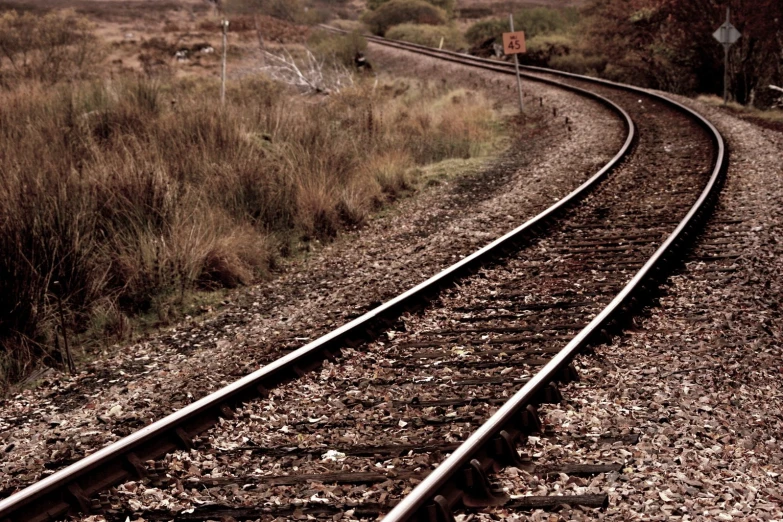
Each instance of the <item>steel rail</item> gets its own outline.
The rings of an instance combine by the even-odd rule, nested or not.
[[[674,230],[642,267],[606,307],[492,416],[383,518],[384,522],[399,522],[413,520],[451,520],[451,509],[459,505],[469,494],[465,479],[459,479],[478,465],[483,471],[498,470],[508,463],[507,456],[500,454],[495,450],[497,435],[503,431],[519,433],[519,414],[534,403],[543,388],[557,380],[558,376],[577,354],[603,334],[604,330],[621,313],[630,309],[635,303],[636,297],[657,279],[665,274],[664,266],[671,262],[676,251],[684,247],[686,239],[704,222],[720,190],[727,166],[727,149],[722,135],[705,117],[688,107],[665,96],[634,86],[537,67],[519,66],[527,70],[592,82],[652,97],[693,118],[710,136],[715,146],[714,165],[708,181],[698,198]],[[445,57],[462,63],[464,59],[477,63],[489,64],[502,67],[513,75],[513,66],[449,51],[437,50],[415,44],[393,42],[377,37],[368,37],[370,41],[436,57]],[[536,80],[540,77],[525,75]]]
[[[598,185],[629,153],[636,136],[634,123],[626,111],[610,100],[596,93],[548,79],[541,82],[565,89],[598,101],[620,116],[627,133],[622,147],[603,168],[562,199],[516,228],[411,289],[333,331],[223,388],[167,416],[0,501],[0,522],[46,522],[70,512],[90,512],[90,497],[100,491],[125,480],[143,477],[145,473],[143,462],[158,458],[175,449],[191,447],[193,437],[212,427],[220,416],[232,417],[231,409],[248,400],[267,395],[269,389],[294,379],[319,366],[324,359],[332,358],[345,346],[354,346],[375,337],[405,312],[419,309],[456,280],[472,273],[486,262],[501,256],[533,238]],[[504,70],[479,64],[467,64],[500,72]]]

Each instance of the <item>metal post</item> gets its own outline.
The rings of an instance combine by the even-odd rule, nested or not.
[[[728,101],[728,89],[729,75],[728,71],[729,59],[729,46],[724,46],[724,97],[723,95],[724,101],[724,105],[726,105]]]
[[[221,83],[221,104],[225,103],[226,74],[227,50],[227,32],[229,24],[228,20],[224,19],[221,24],[223,29],[222,36],[222,43],[223,47],[222,52]]]
[[[518,55],[514,53],[514,58],[517,78],[518,88],[520,107],[520,111],[523,112],[524,110],[523,94],[521,82],[520,72],[518,59]],[[514,32],[514,27],[513,14],[509,15],[510,24],[510,28],[511,32]]]
[[[729,53],[730,45],[724,42],[724,105],[726,105],[728,101],[729,67]],[[726,24],[728,25],[730,22],[730,7],[727,6]],[[730,32],[728,28],[722,30],[726,33]],[[728,33],[724,39],[724,41],[728,41]]]

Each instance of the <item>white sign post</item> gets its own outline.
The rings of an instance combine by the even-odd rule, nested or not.
[[[513,55],[515,62],[518,87],[520,106],[520,111],[524,110],[523,96],[519,66],[518,54],[526,53],[525,36],[523,31],[515,32],[514,29],[513,14],[510,14],[510,33],[503,33],[503,37],[504,51],[506,55]]]
[[[227,19],[223,19],[221,23],[222,29],[222,54],[221,77],[221,92],[220,90],[221,105],[225,104],[226,76],[227,48],[227,33],[229,25],[229,21]]]
[[[730,8],[727,7],[726,21],[713,35],[715,39],[723,45],[724,49],[724,106],[728,100],[729,68],[729,50],[732,45],[737,42],[742,35],[730,22]]]

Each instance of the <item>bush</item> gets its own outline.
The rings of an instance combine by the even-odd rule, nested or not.
[[[372,33],[383,36],[390,27],[404,23],[411,23],[437,25],[445,24],[448,16],[444,10],[422,0],[391,0],[381,5],[377,10],[367,12],[361,17]]]
[[[329,9],[318,7],[319,8],[312,7],[303,11],[298,18],[297,23],[310,26],[314,26],[327,23],[334,18],[334,14]]]
[[[386,37],[395,40],[401,40],[433,47],[438,47],[442,38],[444,42],[444,48],[454,50],[462,49],[466,47],[465,41],[459,30],[454,27],[448,26],[420,25],[418,24],[407,23],[394,26],[387,31]]]
[[[226,0],[223,4],[224,11],[230,14],[237,14],[264,15],[269,16],[292,23],[302,23],[306,16],[305,10],[301,0]]]
[[[550,34],[548,35],[541,35],[530,38],[527,42],[527,53],[520,56],[525,63],[547,66],[554,57],[565,56],[572,52],[574,45],[574,41],[568,36],[560,34]]]
[[[490,20],[485,20],[474,23],[465,33],[465,37],[471,45],[478,45],[490,38],[494,38],[500,40],[503,32],[509,32],[509,22],[499,19],[494,19]]]
[[[546,35],[561,35],[566,34],[579,22],[579,14],[577,10],[572,8],[559,9],[543,7],[525,8],[514,14],[515,30],[524,31],[527,40]],[[503,32],[508,32],[510,28],[509,21],[505,18],[484,20],[474,23],[466,32],[465,36],[469,43],[475,46],[491,38],[500,39]]]
[[[367,40],[357,32],[353,32],[348,34],[337,34],[326,31],[314,31],[308,40],[308,44],[315,55],[321,59],[341,64],[347,67],[352,67],[356,56],[360,53],[364,53],[367,47]]]
[[[456,0],[425,0],[429,3],[444,10],[450,15],[453,13],[456,6]],[[369,10],[374,10],[391,0],[367,0],[367,6]]]
[[[87,20],[69,11],[58,13],[53,12],[42,15],[26,12],[19,14],[15,11],[8,11],[0,15],[0,77],[7,88],[20,79],[42,81],[52,84],[67,79],[73,79],[85,76],[94,69],[101,57],[100,48]]]
[[[553,56],[550,60],[547,66],[560,70],[577,74],[584,74],[597,75],[604,71],[606,67],[606,59],[598,56],[587,56],[578,51],[570,54],[559,56]]]
[[[573,8],[560,9],[544,7],[536,7],[524,9],[514,14],[515,30],[525,31],[526,38],[532,38],[539,35],[565,32],[572,28],[579,20],[579,15],[577,10]]]
[[[220,87],[216,81],[157,83],[119,80],[111,83],[73,83],[52,89],[34,86],[0,94],[0,265],[0,381],[23,377],[37,359],[58,360],[57,300],[63,301],[68,331],[77,333],[102,328],[113,331],[127,331],[123,317],[147,313],[165,322],[187,291],[243,285],[265,275],[275,260],[277,243],[293,243],[304,238],[329,238],[348,224],[360,223],[385,197],[393,197],[413,183],[412,165],[477,154],[492,134],[492,112],[487,101],[464,91],[449,94],[430,88],[389,100],[369,82],[307,103],[284,94],[278,85],[255,79],[228,84],[225,107],[215,103]]]

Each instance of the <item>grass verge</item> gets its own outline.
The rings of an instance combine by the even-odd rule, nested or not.
[[[783,110],[779,109],[774,109],[762,110],[751,106],[747,106],[734,102],[730,102],[724,106],[722,97],[714,95],[700,95],[696,99],[701,102],[713,106],[723,108],[742,118],[764,127],[783,132]]]
[[[80,82],[49,88],[30,86],[0,93],[0,250],[0,291],[6,297],[0,305],[0,388],[25,377],[37,364],[62,365],[66,336],[82,353],[126,337],[141,324],[161,325],[212,304],[211,292],[253,283],[270,273],[280,257],[294,254],[299,241],[328,240],[347,227],[359,226],[379,207],[415,186],[419,167],[452,158],[468,159],[485,153],[497,134],[496,114],[481,94],[464,90],[452,91],[427,83],[398,81],[377,86],[370,80],[326,97],[292,95],[270,81],[250,80],[230,84],[225,107],[218,105],[218,83],[186,81],[154,82],[132,79],[107,82]]]

